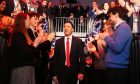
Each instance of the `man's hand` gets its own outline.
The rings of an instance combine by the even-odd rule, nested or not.
[[[55,37],[55,33],[51,33],[49,34],[47,39],[50,41],[52,41]]]
[[[55,84],[59,84],[59,82],[56,75],[55,77],[54,75],[53,80],[55,83]]]
[[[84,78],[84,74],[79,73],[78,76],[78,80],[83,80]]]
[[[105,37],[109,36],[109,33],[107,31],[103,33],[99,33],[99,37],[104,40],[105,38]]]

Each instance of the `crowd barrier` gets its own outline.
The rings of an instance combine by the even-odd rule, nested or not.
[[[63,29],[65,21],[71,21],[72,22],[74,26],[74,30],[73,35],[81,38],[85,38],[87,34],[91,32],[94,27],[95,23],[94,25],[94,20],[85,18],[79,19],[81,18],[76,18],[62,17],[57,17],[52,21],[54,22],[50,24],[53,24],[53,27],[50,28],[49,26],[49,31],[51,31],[56,32],[56,36],[60,37],[63,36]]]

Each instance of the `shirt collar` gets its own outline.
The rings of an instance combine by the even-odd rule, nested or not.
[[[30,28],[33,32],[34,34],[36,31],[36,30],[30,26]]]
[[[122,20],[121,21],[116,24],[115,23],[114,30],[121,24],[127,21]]]
[[[70,37],[67,37],[65,35],[65,40],[67,40],[67,38],[71,39],[70,40],[72,39],[72,35],[68,36]]]

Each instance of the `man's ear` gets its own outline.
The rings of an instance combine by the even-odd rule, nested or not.
[[[72,32],[74,32],[74,28],[72,28]]]

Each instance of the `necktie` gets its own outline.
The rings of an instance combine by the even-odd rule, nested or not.
[[[34,38],[33,36],[34,41],[36,39],[38,35],[37,36],[37,32],[33,32]]]
[[[34,32],[35,37],[39,36],[37,34],[37,32]]]
[[[69,38],[67,38],[66,45],[66,66],[68,66],[69,68],[70,64],[70,51],[69,42]]]

